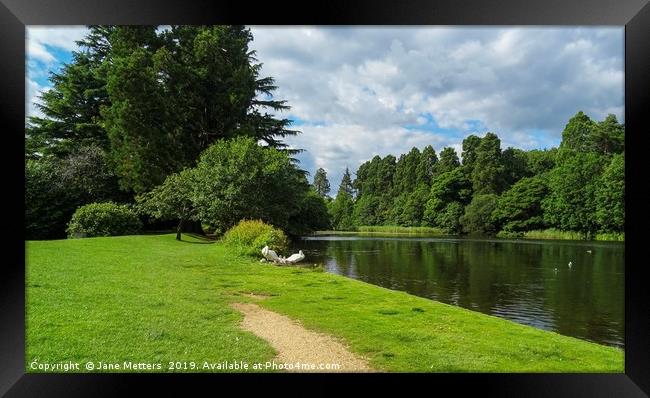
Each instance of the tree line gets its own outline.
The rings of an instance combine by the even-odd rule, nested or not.
[[[484,136],[470,135],[463,140],[461,158],[452,147],[443,148],[438,155],[431,145],[420,151],[417,147],[399,156],[376,156],[359,167],[353,180],[347,167],[337,194],[328,204],[333,229],[352,230],[359,226],[394,225],[407,227],[418,226],[435,227],[451,234],[463,233],[517,235],[527,231],[551,228],[582,233],[588,239],[600,232],[623,232],[625,215],[624,202],[624,126],[611,114],[598,123],[582,112],[578,112],[566,124],[559,147],[546,150],[523,150],[510,147],[502,150],[499,136],[490,132]],[[325,171],[321,169],[314,180],[315,189],[325,195],[327,191],[322,188]]]

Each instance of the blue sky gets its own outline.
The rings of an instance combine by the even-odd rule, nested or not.
[[[251,46],[263,64],[262,74],[273,76],[279,87],[274,97],[287,100],[292,108],[280,116],[295,120],[294,128],[303,131],[299,136],[286,139],[289,145],[307,150],[299,155],[301,166],[312,174],[318,166],[327,170],[334,194],[346,166],[355,171],[360,164],[376,155],[399,154],[431,144],[438,154],[445,146],[454,147],[460,155],[461,140],[471,134],[483,135],[490,130],[502,139],[502,148],[509,146],[525,149],[554,147],[559,144],[562,130],[569,118],[580,109],[598,121],[611,112],[624,122],[624,31],[622,27],[271,27],[252,26],[254,40]],[[33,104],[38,94],[49,87],[48,73],[59,69],[76,47],[74,41],[83,37],[86,28],[69,26],[45,27],[32,26],[27,29],[26,113],[39,114]]]

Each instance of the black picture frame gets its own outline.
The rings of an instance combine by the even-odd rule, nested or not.
[[[645,267],[642,228],[648,225],[648,211],[642,207],[650,202],[645,183],[648,177],[644,174],[643,136],[650,132],[646,114],[650,107],[650,5],[647,0],[446,0],[438,1],[412,0],[405,1],[375,0],[347,1],[340,0],[301,4],[266,2],[257,5],[242,1],[94,0],[0,0],[0,112],[5,176],[13,176],[4,196],[5,212],[14,216],[10,222],[7,216],[1,232],[5,250],[13,257],[3,259],[0,296],[0,393],[9,396],[104,396],[131,393],[134,381],[146,387],[157,386],[167,392],[206,383],[222,387],[224,382],[235,382],[239,393],[245,393],[249,388],[260,387],[269,392],[292,385],[297,380],[310,380],[311,389],[356,382],[379,388],[404,386],[401,378],[407,377],[406,384],[418,382],[438,391],[452,391],[458,395],[475,388],[482,394],[505,396],[620,396],[641,397],[650,395],[650,303],[643,273]],[[24,177],[19,166],[23,161],[25,102],[25,25],[150,24],[209,24],[228,23],[285,25],[610,25],[625,26],[625,72],[626,192],[625,341],[625,374],[439,374],[423,375],[388,374],[380,375],[213,375],[107,374],[85,375],[59,374],[24,374],[25,332],[24,236],[21,232],[24,225]]]

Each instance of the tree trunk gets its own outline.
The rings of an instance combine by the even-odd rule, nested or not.
[[[185,221],[184,219],[180,219],[177,229],[176,240],[180,241],[181,239],[181,235],[182,231]]]

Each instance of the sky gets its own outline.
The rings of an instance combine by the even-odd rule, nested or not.
[[[274,77],[278,86],[274,98],[287,100],[292,109],[279,114],[294,121],[292,127],[303,133],[285,140],[292,147],[306,150],[298,156],[300,167],[310,172],[310,182],[317,167],[325,168],[335,196],[346,166],[353,173],[364,162],[375,156],[400,155],[415,147],[433,146],[438,154],[446,145],[455,148],[460,157],[462,140],[472,134],[496,133],[502,141],[502,150],[509,146],[523,149],[548,148],[559,145],[562,131],[570,117],[581,110],[597,121],[612,113],[624,123],[624,29],[620,27],[351,27],[283,27],[251,26],[254,39],[251,46],[262,65],[261,75]],[[40,114],[34,104],[41,92],[49,89],[48,75],[69,61],[79,39],[87,32],[83,26],[29,26],[26,38],[26,115]]]

